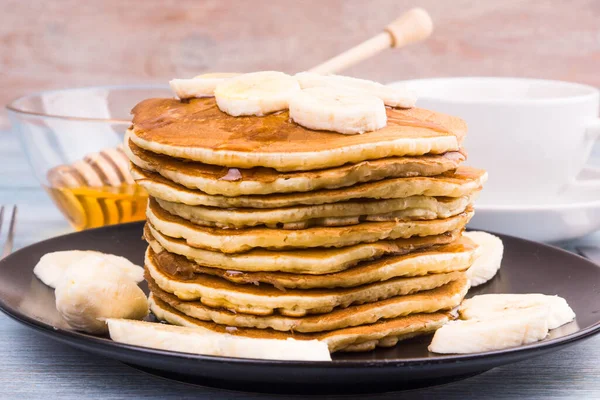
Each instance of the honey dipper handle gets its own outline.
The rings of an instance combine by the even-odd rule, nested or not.
[[[390,48],[400,48],[410,44],[419,42],[429,37],[433,30],[433,24],[428,12],[420,8],[413,8],[402,15],[387,26],[383,32],[373,37],[335,57],[309,70],[312,72],[324,74],[329,74],[338,72],[371,57],[384,50]]]

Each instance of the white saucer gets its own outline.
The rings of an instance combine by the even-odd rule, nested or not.
[[[600,193],[593,194],[588,193],[580,199],[575,199],[559,204],[525,205],[501,205],[475,204],[475,215],[467,227],[471,229],[480,229],[519,237],[535,241],[552,243],[563,242],[579,238],[600,230]],[[600,177],[600,169],[590,168],[580,177],[591,179]]]
[[[501,233],[541,242],[562,242],[578,238],[594,232],[600,229],[600,200],[591,202],[568,204],[529,206],[476,206],[476,212],[468,227],[472,229],[478,229]]]

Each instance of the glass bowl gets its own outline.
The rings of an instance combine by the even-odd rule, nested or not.
[[[147,194],[133,182],[129,173],[128,161],[122,150],[124,134],[131,123],[130,110],[142,99],[156,97],[174,97],[167,85],[133,85],[78,88],[34,93],[15,100],[7,106],[9,117],[21,143],[35,176],[57,206],[73,226],[77,230],[144,219]]]

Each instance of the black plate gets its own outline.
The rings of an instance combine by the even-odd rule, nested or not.
[[[107,252],[124,256],[141,265],[146,244],[141,240],[142,222],[102,228],[66,235],[41,242],[20,250],[0,261],[0,309],[16,320],[50,337],[78,348],[119,360],[152,373],[188,382],[232,389],[274,392],[378,392],[434,385],[464,378],[498,366],[557,350],[600,331],[600,268],[586,259],[556,248],[508,236],[500,235],[504,242],[505,254],[501,271],[491,282],[469,292],[469,296],[486,293],[534,293],[557,294],[565,298],[577,314],[577,320],[552,332],[552,336],[541,342],[512,349],[468,355],[452,356],[434,355],[426,350],[431,337],[423,337],[403,342],[393,348],[364,353],[334,354],[332,362],[302,362],[243,359],[194,355],[157,350],[115,343],[107,338],[96,337],[71,330],[55,311],[53,291],[35,278],[32,271],[39,258],[47,252],[76,249]]]

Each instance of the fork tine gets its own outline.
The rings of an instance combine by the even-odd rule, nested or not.
[[[11,253],[13,249],[14,244],[15,228],[17,212],[17,207],[15,204],[12,209],[11,217],[8,229],[7,239],[4,245],[0,258],[3,258]],[[0,216],[0,220],[2,219],[3,215]],[[3,209],[1,213],[3,214]],[[1,230],[1,225],[0,228]]]
[[[5,207],[4,206],[0,206],[0,236],[2,232],[2,227],[4,212]]]

